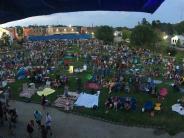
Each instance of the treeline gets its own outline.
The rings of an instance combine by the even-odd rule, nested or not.
[[[170,35],[179,34],[180,35],[184,34],[184,21],[181,22],[176,24],[166,23],[162,23],[158,20],[156,21],[152,21],[152,23],[151,24],[154,29],[159,29],[161,31],[166,33]]]
[[[182,21],[179,23],[174,24],[168,23],[163,23],[159,20],[154,20],[151,22],[152,23],[148,22],[144,17],[141,22],[138,22],[138,25],[149,25],[154,29],[156,29],[162,32],[164,32],[169,35],[173,35],[177,34],[180,35],[184,34],[184,21]],[[126,27],[117,27],[114,29],[119,30],[125,30],[123,29],[134,30]]]
[[[139,46],[154,46],[156,45],[163,40],[164,35],[169,35],[171,36],[177,34],[181,35],[184,34],[184,21],[176,24],[164,23],[162,23],[158,20],[150,22],[152,23],[148,22],[144,17],[141,22],[140,22],[133,28],[122,27],[118,27],[114,28],[109,26],[103,26],[97,27],[95,34],[96,38],[102,40],[107,43],[112,42],[114,39],[113,31],[118,31],[122,32],[122,39],[124,40],[129,39],[132,45]]]

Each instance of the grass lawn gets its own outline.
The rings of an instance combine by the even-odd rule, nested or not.
[[[168,82],[165,82],[158,86],[158,88],[165,87],[169,89],[169,94],[166,99],[162,102],[163,111],[159,112],[156,112],[155,116],[153,117],[149,117],[151,116],[147,113],[143,113],[142,114],[141,109],[143,105],[146,101],[151,100],[156,102],[157,99],[153,97],[150,95],[140,92],[136,91],[132,91],[128,94],[122,91],[118,92],[114,92],[110,95],[108,94],[108,90],[104,87],[101,91],[99,103],[99,108],[96,110],[92,109],[80,108],[75,107],[73,111],[79,113],[83,115],[88,115],[90,116],[103,118],[103,119],[115,122],[132,126],[145,126],[152,127],[152,126],[156,127],[160,127],[167,131],[169,134],[173,134],[173,135],[179,132],[184,131],[184,117],[183,117],[176,113],[171,111],[171,106],[176,103],[177,99],[182,97],[182,94],[175,91],[170,87]],[[104,104],[106,100],[109,96],[117,96],[132,96],[136,98],[137,102],[137,109],[134,111],[129,111],[129,112],[122,110],[117,111],[113,110],[113,109],[108,112],[110,113],[105,113],[105,108]],[[92,73],[91,69],[86,72],[75,74],[73,76],[68,73],[68,72],[63,70],[61,66],[56,71],[51,77],[55,77],[56,74],[60,74],[60,73],[64,74],[68,76],[69,74],[69,87],[70,91],[75,91],[77,87],[76,84],[76,77],[80,77],[82,80],[83,85],[87,80],[85,76]],[[27,79],[23,80],[18,80],[14,83],[9,85],[12,89],[13,93],[13,98],[17,100],[24,100],[18,96],[21,90],[22,86],[22,84],[30,81]],[[47,97],[48,100],[52,102],[56,99],[58,94],[62,94],[63,92],[63,88],[58,88],[55,93]],[[32,101],[38,103],[40,102],[40,97],[36,95],[32,96]],[[82,59],[78,62],[74,61],[74,65],[77,66],[81,66],[82,64]]]

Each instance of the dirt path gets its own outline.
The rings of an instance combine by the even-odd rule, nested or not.
[[[47,111],[51,113],[53,119],[53,123],[52,125],[54,136],[53,134],[52,138],[169,138],[171,137],[167,134],[163,134],[158,136],[153,135],[154,130],[152,129],[145,128],[129,127],[121,126],[108,123],[97,120],[95,120],[88,118],[58,111],[57,109],[51,108],[47,108],[44,112],[43,111],[41,107],[40,105],[29,103],[17,102],[13,101],[15,102],[11,102],[11,105],[17,108],[18,114],[19,114],[19,118],[17,126],[15,130],[16,136],[10,136],[8,133],[7,129],[8,127],[6,122],[4,127],[0,127],[0,138],[27,138],[26,129],[26,125],[28,120],[33,119],[33,111],[37,109],[41,111],[42,111],[44,116]],[[39,130],[34,132],[34,137],[32,138],[40,138]],[[174,137],[179,138],[184,138],[184,133],[181,133]]]

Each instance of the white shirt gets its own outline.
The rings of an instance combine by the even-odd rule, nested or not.
[[[52,119],[50,115],[46,115],[46,126],[51,126],[51,123]]]

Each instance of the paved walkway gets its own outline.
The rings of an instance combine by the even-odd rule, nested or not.
[[[51,108],[47,108],[45,112],[47,111],[51,113],[53,120],[53,130],[54,136],[53,134],[52,138],[172,138],[167,134],[165,134],[157,136],[154,135],[154,130],[145,128],[129,127],[121,126],[108,123],[97,120],[95,120],[88,118],[58,111],[57,109]],[[37,109],[43,112],[43,111],[40,105],[29,103],[17,102],[13,101],[15,102],[11,102],[11,105],[17,108],[18,114],[19,114],[19,118],[17,126],[15,130],[16,136],[9,136],[7,129],[7,125],[6,123],[4,127],[0,127],[0,138],[12,138],[27,138],[26,129],[26,125],[28,120],[33,119],[33,111]],[[40,136],[39,131],[36,131],[33,138],[40,138]],[[181,133],[174,137],[179,138],[184,138],[184,133]]]

